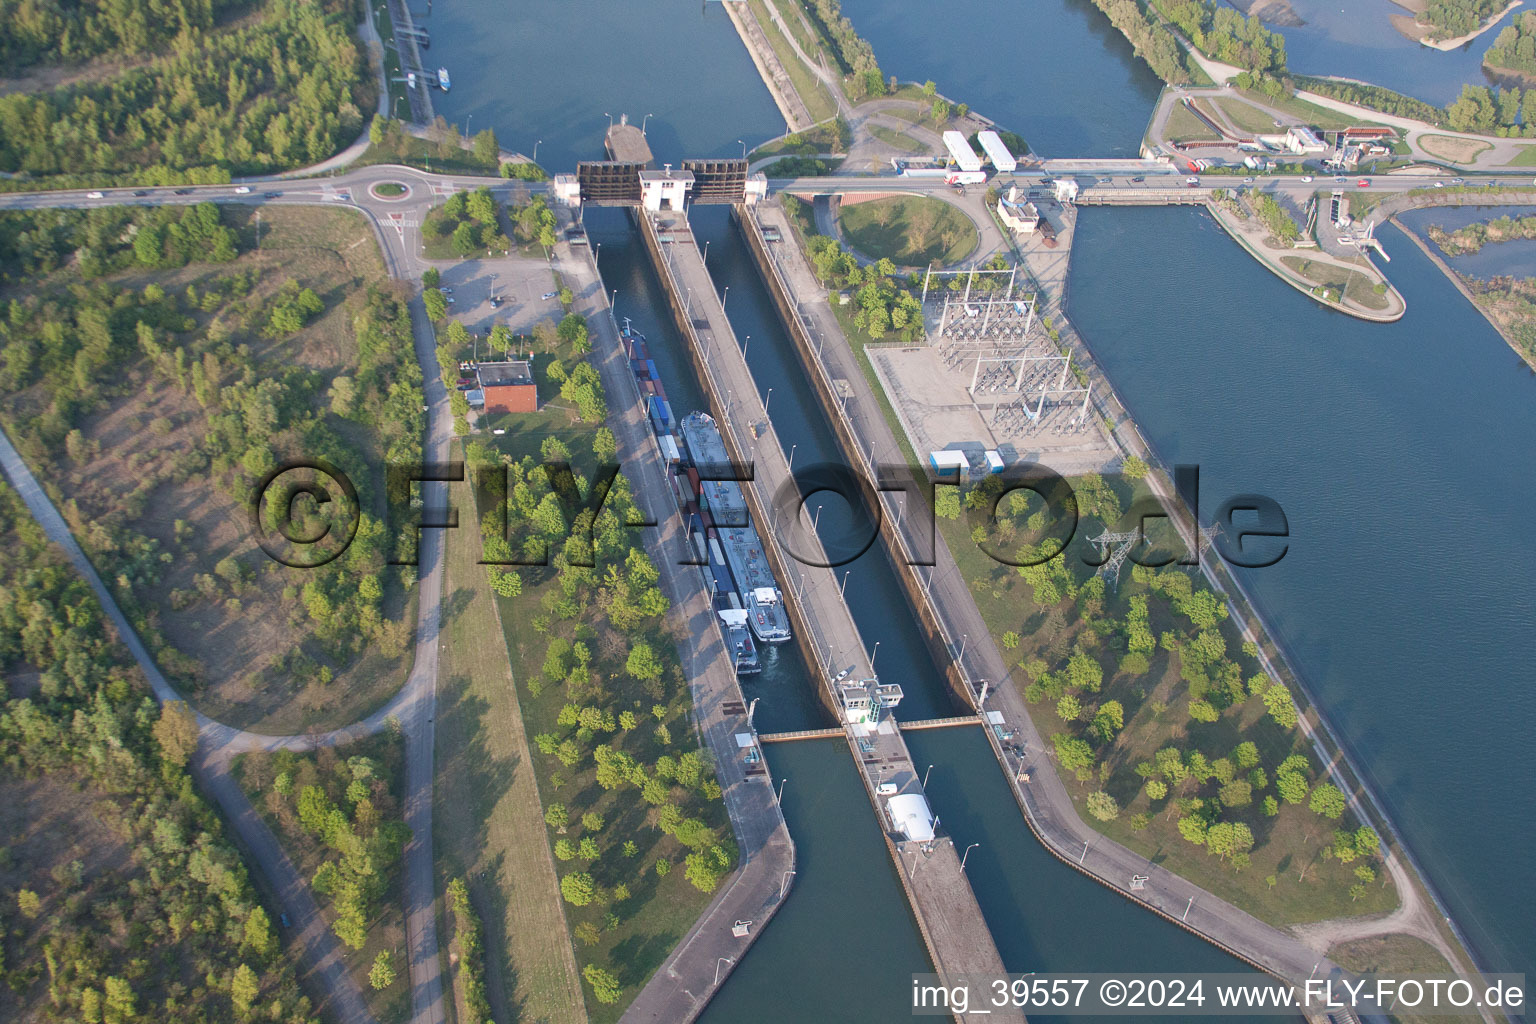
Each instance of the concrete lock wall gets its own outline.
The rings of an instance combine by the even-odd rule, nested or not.
[[[795,313],[796,306],[777,273],[759,227],[748,211],[739,206],[733,209],[734,219],[768,288],[781,321],[793,341],[820,403],[846,457],[857,466],[858,442],[840,411],[840,405],[824,375],[814,372],[816,357],[810,336]],[[865,513],[878,518],[882,548],[916,616],[925,643],[936,665],[942,669],[952,694],[963,706],[975,710],[974,696],[965,685],[958,669],[952,660],[932,607],[917,575],[918,567],[907,564],[894,521],[881,510],[869,508],[866,503]],[[793,244],[789,238],[782,244]]]

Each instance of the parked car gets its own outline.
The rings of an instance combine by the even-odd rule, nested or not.
[[[89,199],[100,199],[104,198],[104,193],[100,191],[91,191],[85,196]]]
[[[558,292],[551,291],[551,292],[542,293],[541,300],[548,300],[557,297]]]
[[[1300,179],[1301,182],[1306,183],[1310,183],[1314,180],[1312,175],[1303,175]]]
[[[236,194],[248,194],[253,190],[248,186],[243,185],[241,186],[237,186],[234,190]]]

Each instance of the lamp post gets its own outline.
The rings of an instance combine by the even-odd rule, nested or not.
[[[782,803],[782,795],[785,783],[787,783],[787,776],[780,781],[776,798],[778,802]]]
[[[823,505],[819,504],[813,517],[813,530],[819,533],[819,515]]]
[[[536,165],[537,162],[537,156],[538,146],[542,143],[542,139],[536,141],[533,151],[532,160]]]
[[[644,135],[646,132],[646,125],[650,116],[654,116],[654,114],[649,112],[644,115],[642,122],[642,134]]]
[[[923,778],[923,788],[926,789],[929,776],[934,765],[928,765]]]
[[[613,119],[612,114],[608,112],[604,112],[604,115],[608,118],[609,122],[609,131],[611,132],[613,124]]]
[[[469,126],[472,120],[472,113],[466,116],[466,121],[465,138],[468,139],[470,138]]]
[[[730,286],[725,286],[722,294],[720,300],[721,309],[723,313]]]
[[[769,388],[764,399],[764,412],[767,414],[768,404],[771,399],[773,389]]]
[[[966,848],[962,857],[961,868],[962,872],[964,870],[967,858],[970,851],[980,845],[979,843],[973,843]]]
[[[735,960],[730,957],[722,957],[717,959],[717,969],[715,979],[715,984],[718,985],[720,978],[720,966],[726,963],[734,964]]]
[[[793,459],[797,445],[796,444],[792,444],[788,459],[788,469],[792,472]]]
[[[744,141],[738,138],[737,142],[742,146],[742,158],[746,160],[747,152],[746,145]]]
[[[701,262],[707,267],[707,258],[710,241],[706,240]]]
[[[878,648],[880,645],[880,641],[876,641],[874,644],[870,660],[870,665],[872,671],[873,669],[878,652]]]
[[[750,342],[750,335],[747,334],[743,343],[742,351],[743,359],[746,360],[747,349]]]
[[[845,595],[847,581],[851,575],[851,568],[844,575],[840,588],[840,597]]]
[[[963,664],[965,649],[968,638],[968,634],[962,634],[962,642],[957,661]]]

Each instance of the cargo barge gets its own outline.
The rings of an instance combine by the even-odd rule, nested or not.
[[[707,513],[700,507],[696,468],[687,460],[675,434],[676,424],[654,360],[650,358],[645,339],[626,319],[621,328],[621,340],[644,407],[645,414],[667,468],[668,480],[687,531],[689,545],[706,574],[716,623],[739,675],[761,672],[761,661],[752,629],[748,625],[750,614],[741,601],[740,592]]]
[[[680,420],[679,434],[684,446],[683,459],[690,468],[689,477],[708,534],[718,540],[742,605],[748,612],[748,625],[759,641],[776,643],[791,639],[788,614],[782,596],[767,559],[761,538],[749,520],[745,496],[734,477],[724,441],[713,418],[702,412],[694,412]]]

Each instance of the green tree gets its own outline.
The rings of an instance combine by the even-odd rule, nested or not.
[[[1331,819],[1338,819],[1344,812],[1346,805],[1344,794],[1333,783],[1323,782],[1312,789],[1308,807],[1314,812]]]
[[[562,877],[560,884],[561,893],[567,902],[574,906],[581,907],[591,904],[597,897],[597,887],[590,874],[583,872],[575,872]]]
[[[642,641],[633,645],[626,660],[626,671],[635,678],[644,681],[659,679],[663,669],[662,662],[650,645]]]
[[[1291,804],[1299,804],[1306,798],[1308,791],[1308,785],[1304,776],[1294,771],[1280,770],[1276,776],[1276,788],[1282,799]]]
[[[19,911],[27,918],[34,919],[39,915],[41,908],[41,901],[37,893],[30,889],[23,888],[17,892],[17,903]]]
[[[1100,821],[1110,821],[1117,817],[1120,809],[1117,803],[1110,794],[1101,790],[1090,794],[1085,800],[1087,811]]]
[[[243,1016],[249,1013],[259,993],[260,985],[258,977],[248,965],[241,963],[231,979],[231,998],[234,1008],[239,1015]]]
[[[389,950],[380,950],[375,959],[370,970],[369,979],[371,986],[376,990],[382,990],[391,986],[396,980],[396,973]]]
[[[551,827],[562,830],[569,824],[569,816],[565,805],[561,803],[551,803],[545,811],[545,821]]]
[[[154,736],[160,747],[162,760],[176,768],[184,767],[196,748],[198,740],[198,727],[195,715],[184,701],[167,701],[162,707],[160,715],[153,729]]]
[[[1206,835],[1206,846],[1210,852],[1224,859],[1232,859],[1245,854],[1253,848],[1254,838],[1248,825],[1238,822],[1218,822],[1210,827]]]
[[[608,971],[593,964],[588,964],[583,969],[583,976],[587,982],[592,987],[595,998],[601,1003],[612,1004],[617,1002],[621,993],[621,987],[616,977]]]
[[[476,134],[474,138],[474,156],[477,162],[493,168],[499,164],[500,154],[500,149],[498,141],[492,129],[486,129]]]

